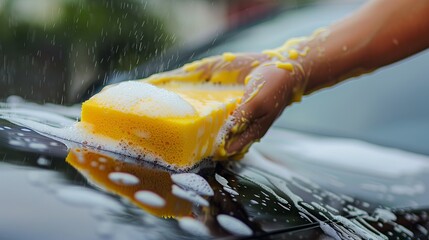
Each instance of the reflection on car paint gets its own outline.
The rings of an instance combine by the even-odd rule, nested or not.
[[[117,158],[104,154],[98,152],[94,150],[83,148],[71,149],[65,161],[69,163],[85,176],[90,182],[98,187],[103,189],[108,192],[114,193],[126,198],[136,205],[157,216],[164,217],[175,217],[186,216],[191,213],[192,204],[174,195],[170,189],[173,183],[168,172],[159,169],[147,168],[138,164],[134,164],[126,161],[117,160]],[[161,206],[151,204],[147,204],[147,201],[141,201],[141,195],[140,191],[152,192],[152,202],[155,195],[162,199],[161,201],[165,201],[165,205]],[[112,174],[122,173],[120,174],[132,180],[133,184],[123,184],[125,181],[120,181],[116,178],[112,179]],[[99,166],[93,166],[92,162],[98,162]],[[100,158],[105,159],[103,163],[99,161]],[[146,199],[149,194],[146,194]]]
[[[51,161],[43,156],[40,156],[37,160],[37,164],[40,166],[49,166],[51,163]]]
[[[108,176],[109,180],[119,185],[135,185],[139,183],[140,181],[138,178],[133,175],[127,173],[121,172],[112,172],[108,174]],[[105,166],[102,164],[107,162],[107,160],[103,161],[101,161],[101,163],[99,167],[100,170],[105,170]],[[89,164],[93,167],[97,167],[99,165],[98,161],[93,161]],[[105,159],[104,157],[100,157],[98,160],[102,159],[104,160]]]
[[[251,160],[198,168],[191,173],[179,173],[125,156],[74,143],[58,138],[53,139],[36,133],[43,121],[36,122],[34,110],[26,119],[23,111],[17,111],[16,116],[12,107],[0,112],[0,116],[8,121],[0,120],[1,128],[1,144],[8,143],[7,149],[38,154],[34,165],[49,169],[50,165],[38,164],[40,158],[46,158],[47,155],[62,156],[68,153],[65,146],[72,147],[65,159],[98,191],[79,186],[61,186],[55,190],[55,197],[68,204],[105,209],[121,214],[129,202],[147,212],[160,217],[177,219],[176,225],[189,234],[191,228],[196,228],[192,235],[218,237],[232,235],[262,237],[268,234],[279,234],[289,231],[294,232],[301,228],[309,228],[317,226],[325,234],[335,239],[367,239],[414,238],[427,235],[427,213],[423,210],[413,215],[405,215],[400,211],[393,211],[342,193],[336,193],[328,190],[306,177],[293,173],[287,168],[279,169],[283,175],[278,176],[258,167],[269,165],[271,160],[250,153]],[[30,174],[32,183],[62,182],[54,179],[45,179],[40,176]],[[66,116],[58,115],[59,122],[50,121],[50,127],[64,128]],[[104,195],[103,192],[118,195],[121,200],[117,201]],[[107,234],[106,225],[100,225],[100,235]],[[23,124],[23,126],[12,124],[11,122]],[[11,144],[14,140],[21,144]],[[55,187],[46,188],[50,191]],[[33,125],[27,123],[38,123]]]

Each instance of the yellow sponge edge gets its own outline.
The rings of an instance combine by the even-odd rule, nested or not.
[[[167,164],[179,168],[191,167],[205,158],[211,156],[215,153],[217,146],[216,138],[228,117],[236,107],[243,93],[242,89],[223,87],[200,87],[196,85],[184,88],[179,84],[171,84],[169,85],[160,85],[159,87],[175,92],[194,107],[198,114],[194,116],[182,117],[154,117],[131,113],[126,113],[117,109],[109,108],[101,104],[93,98],[83,103],[81,120],[90,132],[95,135],[100,135],[118,141],[125,148],[129,147],[141,151],[141,158],[145,158],[145,153],[155,156]]]

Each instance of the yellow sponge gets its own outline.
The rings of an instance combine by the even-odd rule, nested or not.
[[[136,156],[154,161],[161,160],[164,164],[179,168],[184,168],[192,166],[201,160],[214,154],[218,145],[217,137],[228,117],[236,107],[243,94],[242,86],[228,85],[216,85],[212,83],[199,84],[172,82],[154,85],[139,81],[129,81],[107,88],[87,101],[83,103],[81,120],[85,128],[93,134],[110,138],[120,143],[123,148],[137,149],[141,156]]]

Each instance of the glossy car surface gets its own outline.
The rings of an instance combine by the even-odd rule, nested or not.
[[[58,130],[72,125],[79,116],[79,106],[65,107],[33,104],[11,97],[0,108],[0,239],[179,239],[222,238],[323,239],[427,239],[429,226],[429,154],[427,146],[429,133],[428,119],[429,115],[427,90],[429,84],[425,79],[425,65],[429,59],[428,52],[418,56],[341,86],[311,96],[289,109],[260,143],[255,145],[243,161],[205,164],[193,169],[185,182],[180,181],[182,174],[146,162],[102,150],[104,146],[86,146],[46,132],[47,126]],[[306,35],[318,27],[327,25],[355,9],[359,4],[313,6],[281,14],[235,35],[223,43],[208,50],[207,55],[230,51],[257,51],[277,46],[289,37]],[[201,191],[201,186],[207,183],[213,191]],[[312,132],[326,135],[307,134],[302,132]],[[138,192],[147,194],[140,198]]]

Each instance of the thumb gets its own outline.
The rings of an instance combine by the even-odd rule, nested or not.
[[[247,151],[251,144],[262,138],[286,106],[290,103],[292,99],[294,83],[293,72],[285,69],[279,68],[274,64],[260,66],[253,71],[247,76],[248,82],[246,85],[245,92],[241,103],[233,113],[233,124],[225,139],[225,148],[227,156],[231,156],[234,158],[241,158]]]
[[[206,81],[210,79],[212,66],[219,61],[219,57],[209,57],[186,64],[183,67],[173,70],[152,75],[148,78],[141,80],[153,84],[159,84],[166,83],[171,81],[192,82],[197,82]]]

